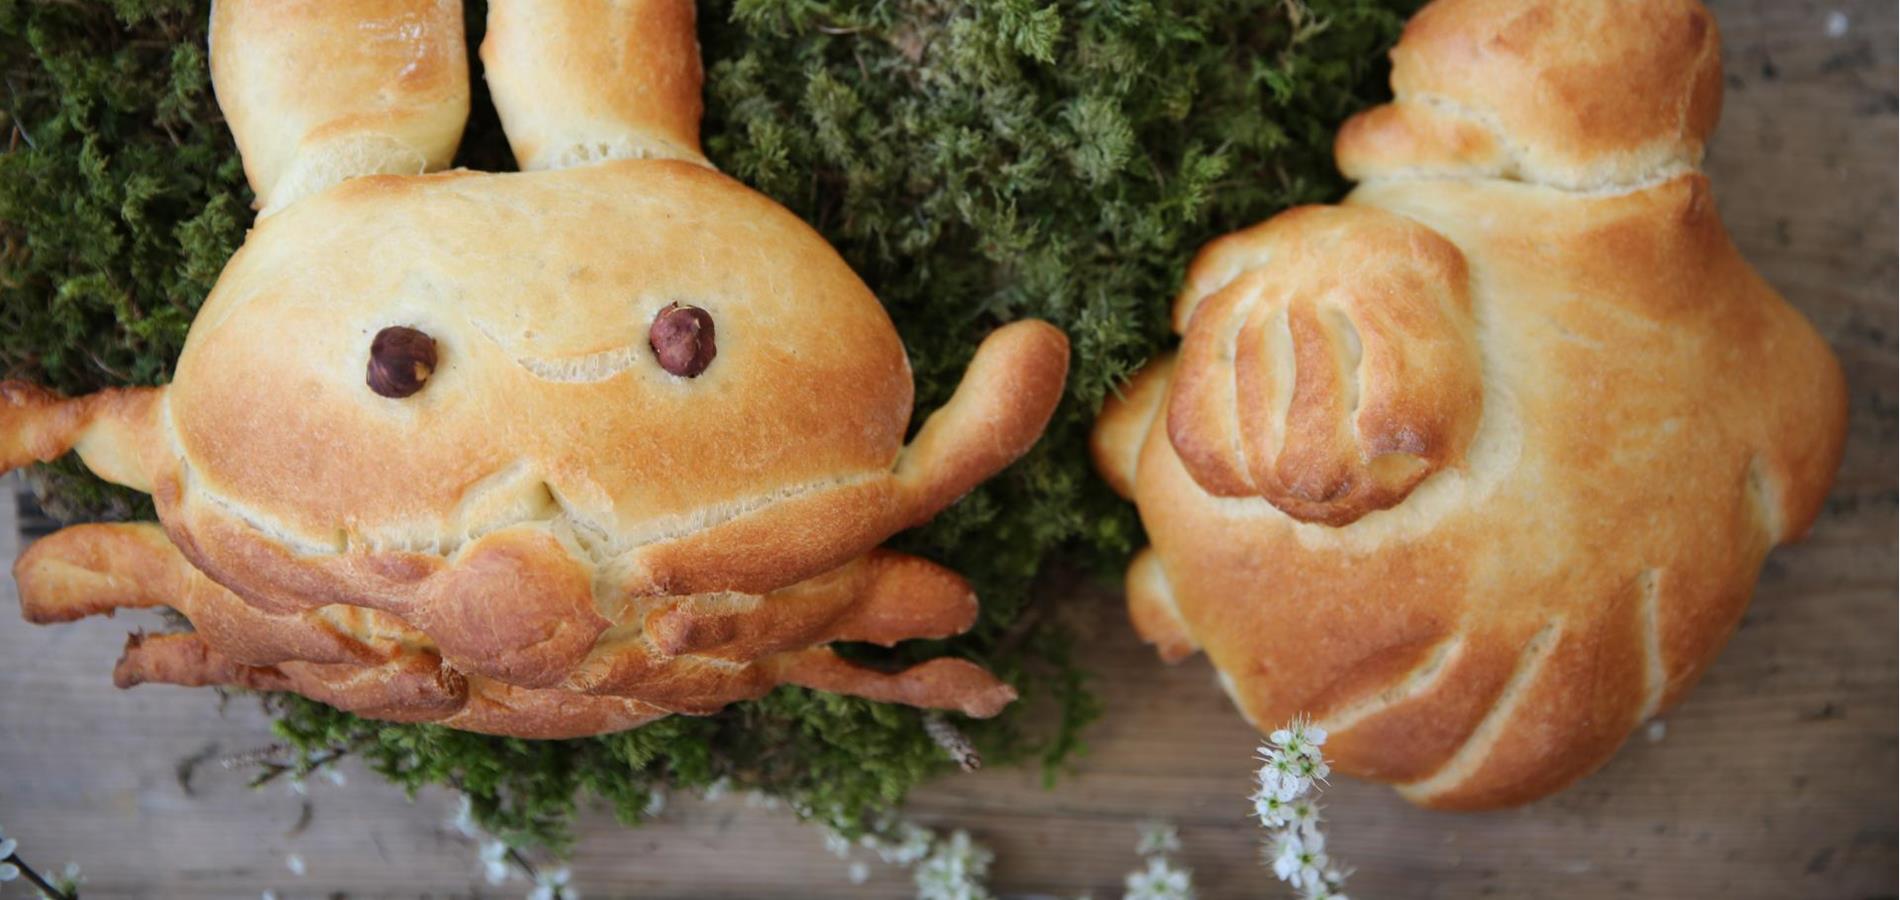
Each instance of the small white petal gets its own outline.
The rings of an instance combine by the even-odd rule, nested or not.
[[[18,867],[10,863],[0,863],[0,882],[8,882],[13,880],[19,876],[20,872]]]
[[[854,861],[848,866],[847,875],[851,884],[861,885],[867,882],[869,877],[869,869],[867,864],[861,861]]]
[[[852,846],[848,838],[840,832],[827,828],[823,834],[823,839],[826,850],[836,857],[842,859],[846,858],[851,854]]]
[[[1163,822],[1147,822],[1140,825],[1137,853],[1142,856],[1178,852],[1181,848],[1178,830],[1171,824]]]
[[[285,860],[286,867],[292,874],[300,877],[306,874],[307,869],[305,861],[300,854],[292,853],[287,856]]]
[[[17,851],[17,841],[13,839],[8,839],[0,838],[0,860],[13,856]]]

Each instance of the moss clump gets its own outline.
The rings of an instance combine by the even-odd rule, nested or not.
[[[951,652],[980,660],[1060,712],[1050,727],[1026,732],[1019,712],[965,728],[994,762],[1037,756],[1053,767],[1069,756],[1094,709],[1063,632],[1027,610],[1030,578],[1060,548],[1079,564],[1114,567],[1139,534],[1136,519],[1091,477],[1082,445],[1091,415],[1114,383],[1166,340],[1166,304],[1192,251],[1210,237],[1297,203],[1329,199],[1341,189],[1329,159],[1337,122],[1379,96],[1383,54],[1415,0],[702,0],[699,20],[708,74],[705,146],[719,167],[782,201],[827,235],[888,306],[912,354],[921,416],[948,397],[981,335],[1000,322],[1033,315],[1063,326],[1075,344],[1069,394],[1043,443],[1023,462],[899,543],[968,574],[984,598],[983,620],[968,637],[901,648],[911,659]],[[6,72],[8,149],[0,158],[0,364],[7,373],[71,390],[165,381],[193,315],[251,218],[240,166],[210,93],[203,49],[208,0],[73,0],[56,4],[0,0],[0,67]],[[802,811],[849,827],[946,764],[913,710],[788,689],[706,719],[674,718],[633,732],[590,740],[532,743],[364,721],[294,697],[276,700],[282,732],[308,754],[346,747],[407,788],[442,782],[468,791],[483,822],[521,843],[558,843],[576,799],[594,794],[634,821],[658,785],[703,786],[721,778],[788,797]],[[479,86],[461,161],[481,169],[507,166],[507,149]],[[112,495],[70,467],[53,483],[70,504],[100,508]],[[470,41],[480,39],[482,4],[469,3]]]

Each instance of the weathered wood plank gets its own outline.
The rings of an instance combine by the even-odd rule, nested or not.
[[[1839,352],[1854,391],[1849,453],[1824,518],[1808,541],[1771,557],[1749,615],[1727,651],[1655,742],[1639,735],[1607,768],[1566,794],[1523,810],[1489,815],[1435,815],[1410,808],[1385,789],[1341,780],[1327,793],[1337,852],[1358,868],[1354,894],[1375,897],[1872,897],[1895,893],[1896,701],[1896,368],[1895,5],[1730,0],[1715,3],[1728,46],[1729,104],[1709,165],[1730,230],[1751,260],[1818,325]],[[0,822],[43,864],[79,859],[89,871],[88,897],[303,897],[512,896],[481,884],[472,846],[445,826],[447,798],[429,794],[411,803],[370,776],[310,787],[315,813],[297,834],[302,801],[281,789],[248,792],[234,775],[202,769],[188,795],[175,777],[178,762],[214,745],[226,753],[267,741],[265,720],[244,700],[221,712],[207,693],[174,689],[113,690],[108,675],[124,633],[140,616],[42,630],[16,624],[11,581],[0,582]],[[1121,875],[1134,865],[1135,822],[1154,817],[1177,821],[1205,897],[1275,895],[1254,857],[1257,832],[1243,817],[1252,734],[1227,707],[1203,661],[1165,668],[1128,635],[1113,591],[1081,586],[1051,594],[1096,633],[1088,655],[1110,709],[1076,775],[1045,793],[1033,773],[996,771],[946,780],[918,794],[911,810],[924,823],[974,830],[998,850],[997,883],[1009,892],[1119,896]],[[813,831],[735,799],[717,803],[676,800],[660,825],[632,833],[590,818],[574,863],[588,896],[892,896],[908,889],[902,875],[873,863],[871,882],[854,888]],[[14,557],[15,511],[0,501],[0,559]],[[300,879],[283,862],[293,851],[308,863]],[[1832,12],[1846,15],[1845,33],[1827,33]]]

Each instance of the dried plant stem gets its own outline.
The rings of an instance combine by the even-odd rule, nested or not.
[[[970,740],[939,714],[932,713],[925,716],[924,727],[931,739],[965,772],[974,772],[982,767],[982,756]]]
[[[249,782],[249,787],[256,788],[289,774],[301,777],[340,760],[356,750],[363,743],[360,739],[349,744],[336,746],[303,760],[288,762],[280,758],[291,750],[284,744],[276,743],[219,758],[219,764],[226,769],[236,769],[255,765],[262,770]]]

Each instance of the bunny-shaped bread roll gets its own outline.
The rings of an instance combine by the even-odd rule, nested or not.
[[[46,622],[166,603],[193,621],[193,633],[133,639],[117,669],[118,682],[224,683],[301,693],[365,715],[541,739],[621,730],[670,713],[706,713],[785,683],[988,717],[1014,699],[1012,689],[972,662],[945,657],[892,673],[843,661],[825,644],[950,637],[974,623],[977,602],[963,579],[925,560],[875,549],[894,532],[921,523],[1027,450],[1061,398],[1069,351],[1063,334],[1040,321],[1009,323],[982,342],[957,393],[906,443],[914,395],[907,355],[879,302],[823,239],[790,212],[710,168],[697,146],[700,72],[691,0],[491,0],[483,59],[500,114],[524,173],[432,173],[451,158],[469,101],[460,4],[451,0],[218,0],[213,17],[213,75],[263,214],[197,316],[170,385],[64,398],[19,382],[0,384],[0,471],[76,450],[99,476],[152,493],[161,523],[70,527],[33,545],[14,566],[27,619]]]
[[[1347,122],[1335,147],[1341,168],[1361,184],[1341,206],[1300,208],[1210,244],[1193,264],[1174,309],[1180,352],[1149,364],[1102,413],[1093,441],[1099,469],[1138,506],[1152,542],[1130,565],[1126,590],[1135,627],[1170,660],[1205,649],[1244,716],[1263,728],[1308,713],[1333,736],[1326,749],[1343,771],[1393,783],[1416,803],[1456,809],[1520,804],[1556,791],[1600,766],[1638,725],[1680,699],[1736,627],[1766,552],[1803,534],[1815,518],[1841,455],[1846,411],[1843,377],[1825,342],[1736,253],[1698,166],[1719,108],[1721,75],[1716,23],[1696,0],[1438,0],[1415,16],[1392,55],[1394,101]]]

